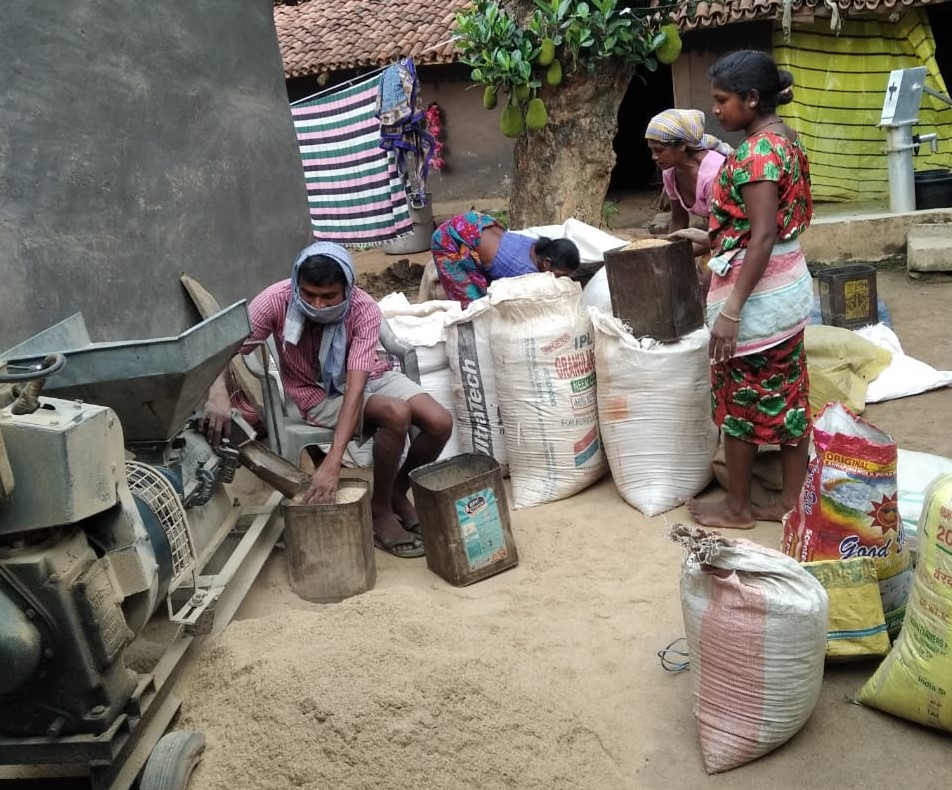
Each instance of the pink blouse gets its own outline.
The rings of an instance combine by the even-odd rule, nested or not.
[[[712,185],[726,157],[714,150],[708,150],[701,162],[698,171],[695,192],[695,202],[693,206],[686,206],[677,189],[674,167],[662,171],[663,186],[667,195],[672,201],[677,200],[686,211],[697,216],[707,218],[710,213],[710,208]]]

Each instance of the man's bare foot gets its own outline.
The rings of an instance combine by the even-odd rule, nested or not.
[[[792,508],[785,506],[779,499],[767,505],[752,505],[752,514],[754,518],[759,521],[763,521],[782,522],[783,518]]]
[[[401,520],[405,528],[412,533],[418,532],[419,524],[419,518],[416,509],[405,494],[402,495],[394,494],[391,501],[391,505],[393,512],[397,518]]]
[[[737,529],[752,529],[755,525],[753,515],[749,510],[745,512],[736,512],[729,507],[726,500],[710,501],[700,501],[692,498],[686,503],[689,511],[697,523],[706,527]]]
[[[411,543],[419,539],[403,528],[394,513],[389,510],[384,511],[374,508],[372,512],[373,531],[376,538],[387,547],[403,542]]]

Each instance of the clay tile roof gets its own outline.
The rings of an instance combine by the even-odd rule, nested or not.
[[[768,18],[781,18],[785,0],[701,0],[696,5],[694,15],[689,12],[689,3],[681,3],[672,16],[683,30],[716,27],[728,24]],[[842,18],[851,14],[866,13],[873,11],[886,12],[903,8],[930,4],[929,0],[830,0],[830,4],[835,3]],[[791,0],[793,14],[816,10],[828,16],[830,12],[828,3],[823,0]],[[652,0],[652,6],[669,5],[669,0]]]
[[[403,57],[413,56],[417,64],[450,63],[457,59],[458,51],[450,40],[456,12],[466,6],[470,0],[298,0],[275,0],[274,19],[287,78],[348,69],[381,66]]]

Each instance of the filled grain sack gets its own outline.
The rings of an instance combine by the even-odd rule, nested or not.
[[[704,489],[712,478],[712,461],[718,442],[718,430],[711,417],[708,329],[702,327],[675,343],[660,343],[649,338],[635,339],[620,320],[600,309],[591,313],[595,332],[595,366],[598,383],[597,401],[601,438],[615,484],[624,500],[649,517],[678,506]]]
[[[783,552],[802,562],[870,557],[875,561],[889,634],[896,636],[902,623],[906,601],[913,580],[909,552],[897,505],[897,446],[890,436],[839,403],[831,403],[824,408],[813,423],[813,438],[816,454],[812,459],[796,506],[784,519]]]
[[[919,524],[918,560],[913,584],[900,634],[886,658],[858,695],[859,702],[927,726],[952,732],[952,570],[952,474],[946,474],[934,480],[927,491]]]
[[[712,774],[726,771],[755,760],[785,743],[803,727],[816,705],[822,684],[827,636],[828,595],[820,583],[792,558],[745,540],[733,540],[678,525],[671,530],[671,537],[687,549],[682,565],[680,593],[695,703],[695,714],[705,771]]]
[[[827,646],[826,657],[828,661],[847,661],[885,656],[891,648],[875,563],[871,557],[854,557],[849,559],[828,560],[803,563],[803,567],[822,584],[829,597]]]
[[[918,540],[919,520],[922,513],[928,486],[938,477],[952,472],[952,459],[928,453],[911,451],[900,448],[898,452],[897,465],[898,505],[899,512],[904,528],[906,540],[911,554],[915,555],[918,549]]]
[[[452,376],[452,388],[458,424],[461,451],[480,453],[491,456],[507,471],[508,462],[503,425],[493,366],[493,356],[490,338],[489,313],[492,307],[487,296],[474,301],[461,313],[447,316],[446,331],[446,351]]]
[[[453,431],[438,459],[454,457],[461,452],[458,425],[453,394],[453,378],[446,349],[446,336],[445,323],[448,317],[462,313],[459,302],[447,300],[411,304],[403,293],[393,293],[380,300],[381,311],[397,337],[415,348],[419,367],[421,387],[453,415]]]
[[[611,313],[611,295],[608,283],[607,274],[607,269],[603,266],[595,272],[583,288],[583,302],[590,308],[596,308]]]
[[[502,414],[515,509],[529,507],[572,496],[599,479],[607,469],[598,431],[592,321],[582,301],[580,284],[545,272],[498,280],[490,285],[490,331],[496,387]]]

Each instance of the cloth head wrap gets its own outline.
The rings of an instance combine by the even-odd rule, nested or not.
[[[284,329],[285,342],[297,345],[303,332],[305,320],[324,325],[316,361],[322,386],[329,397],[342,395],[345,389],[346,373],[347,335],[345,321],[350,308],[352,290],[355,278],[353,262],[348,252],[342,246],[329,242],[316,242],[301,251],[294,263],[291,275],[292,297],[286,313]],[[300,267],[309,258],[318,255],[327,256],[339,264],[345,276],[346,281],[344,299],[340,304],[321,308],[314,308],[301,297],[298,284]]]
[[[645,135],[645,139],[666,144],[683,143],[692,149],[714,150],[727,157],[734,151],[728,144],[713,136],[704,133],[705,115],[699,110],[669,109],[653,117],[649,123]]]

